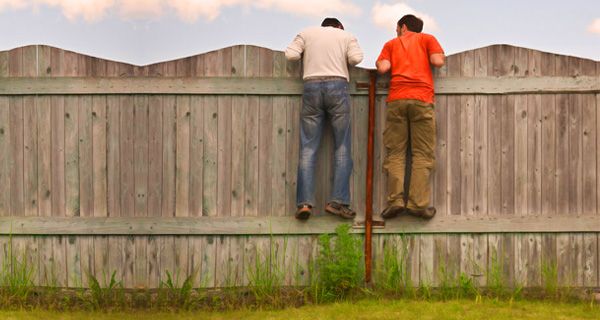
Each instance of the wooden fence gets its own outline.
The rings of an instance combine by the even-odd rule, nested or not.
[[[286,271],[286,284],[308,284],[318,234],[330,232],[343,221],[322,212],[331,188],[333,142],[328,125],[320,147],[316,189],[317,212],[306,223],[294,220],[298,150],[298,128],[302,88],[299,64],[286,61],[282,52],[242,45],[168,62],[141,67],[99,59],[46,46],[30,46],[0,52],[0,230],[1,264],[9,253],[23,252],[30,266],[35,266],[37,285],[86,286],[88,272],[101,280],[115,269],[126,287],[142,286],[157,287],[167,272],[196,275],[196,282],[208,287],[248,285],[251,275],[248,270],[266,258]],[[600,62],[552,54],[505,45],[495,45],[448,56],[445,67],[435,71],[438,136],[432,198],[439,215],[430,222],[403,216],[389,222],[373,236],[375,280],[385,247],[408,251],[407,262],[414,285],[422,281],[438,285],[442,266],[453,278],[461,271],[473,277],[476,284],[485,285],[484,271],[500,265],[508,283],[542,286],[542,265],[557,265],[560,285],[599,287],[600,169]],[[352,206],[365,218],[368,92],[362,89],[368,78],[368,70],[351,68],[353,158],[355,163],[351,180]],[[385,120],[386,78],[380,76],[377,84],[375,144],[374,213],[378,214],[385,206],[386,176],[381,167],[386,152],[380,142]]]

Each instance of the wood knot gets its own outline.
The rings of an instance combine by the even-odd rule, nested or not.
[[[5,133],[4,129],[5,128],[0,128],[0,135],[4,135],[4,131]]]
[[[70,118],[70,114],[68,113],[66,113],[65,116],[66,118]]]
[[[213,113],[212,118],[214,118],[212,119],[217,118],[217,113]]]

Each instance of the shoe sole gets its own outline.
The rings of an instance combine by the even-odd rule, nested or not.
[[[407,213],[411,215],[425,219],[432,219],[436,214],[436,209],[433,207],[429,207],[424,211],[415,211],[408,209],[407,208]]]
[[[389,210],[386,208],[383,213],[382,211],[381,217],[385,219],[389,219],[397,217],[399,214],[403,212],[404,208],[402,207],[398,207],[395,209],[391,209]]]
[[[348,219],[352,219],[355,218],[356,214],[352,215],[350,215],[344,214],[328,206],[325,209],[325,211],[331,214],[344,218]]]
[[[310,217],[311,213],[311,211],[306,209],[302,210],[300,210],[300,211],[296,213],[295,218],[301,220],[306,220]]]

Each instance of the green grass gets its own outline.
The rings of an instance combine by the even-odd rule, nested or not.
[[[311,305],[300,308],[290,308],[279,311],[252,311],[246,310],[222,312],[203,312],[155,313],[145,312],[111,313],[100,312],[84,313],[80,312],[66,313],[35,311],[26,312],[6,311],[0,311],[0,318],[25,320],[34,319],[62,319],[66,320],[77,319],[141,319],[145,320],[196,319],[295,319],[395,319],[470,319],[474,320],[489,319],[600,319],[600,310],[598,306],[592,307],[584,303],[560,303],[548,301],[534,301],[500,302],[492,300],[485,300],[480,303],[470,300],[456,300],[432,302],[392,300],[363,300],[352,302],[341,302],[325,305]]]

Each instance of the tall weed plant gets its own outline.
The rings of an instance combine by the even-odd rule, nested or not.
[[[27,250],[23,249],[17,252],[13,252],[12,247],[12,233],[9,237],[8,245],[0,272],[0,305],[3,308],[20,308],[26,306],[28,298],[34,289],[35,267],[35,261],[32,265],[27,259]]]
[[[363,258],[364,254],[361,252],[362,242],[360,238],[350,233],[351,226],[346,224],[341,224],[335,230],[336,235],[335,239],[331,234],[324,234],[318,237],[318,244],[320,248],[317,260],[317,281],[314,293],[317,301],[327,301],[336,300],[344,297],[363,282],[364,278]]]

